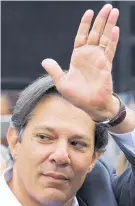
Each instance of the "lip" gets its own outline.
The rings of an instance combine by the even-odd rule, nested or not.
[[[43,175],[49,177],[50,177],[56,180],[60,180],[67,181],[69,180],[69,178],[63,174],[59,173],[49,172]]]

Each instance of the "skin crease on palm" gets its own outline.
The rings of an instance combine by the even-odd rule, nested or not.
[[[63,98],[54,96],[55,97],[49,97],[36,106],[32,120],[31,119],[24,131],[21,144],[17,140],[17,134],[14,140],[15,143],[12,151],[15,161],[13,172],[13,180],[9,184],[10,187],[24,206],[27,205],[31,206],[38,205],[49,205],[54,202],[59,205],[63,204],[66,205],[71,205],[71,202],[77,191],[82,185],[87,174],[91,168],[95,163],[96,159],[100,156],[100,152],[94,155],[94,141],[95,123],[91,120],[90,116],[83,111],[75,107],[64,99]],[[66,179],[60,180],[45,176],[51,172],[58,174],[64,174]],[[10,137],[16,135],[14,129],[10,129],[9,134]],[[9,140],[11,145],[12,140]]]

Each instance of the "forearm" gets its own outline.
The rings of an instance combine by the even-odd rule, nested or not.
[[[112,182],[114,190],[114,195],[115,193],[116,198],[121,205],[134,205],[135,201],[135,193],[134,195],[135,187],[135,145],[134,132],[130,132],[126,134],[116,134],[113,133],[111,134],[116,143],[123,152],[126,158],[130,164],[131,165],[131,169],[127,169],[120,177],[115,175],[112,175]],[[127,120],[127,123],[129,126],[127,125],[125,126],[126,122],[124,122],[123,120],[122,132],[121,133],[123,132],[123,126],[124,127],[131,129],[132,122],[131,124],[129,120]],[[131,121],[132,111],[131,109],[131,115],[129,118]],[[130,114],[128,111],[127,114]],[[120,131],[119,128],[118,131]],[[124,132],[128,132],[126,131],[124,131]],[[125,120],[126,121],[126,118]],[[134,128],[134,125],[133,126]]]

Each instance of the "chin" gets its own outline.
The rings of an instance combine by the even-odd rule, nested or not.
[[[63,206],[68,200],[68,198],[66,194],[64,194],[64,192],[54,188],[48,188],[47,190],[46,188],[44,195],[42,196],[45,196],[41,198],[42,200],[41,202],[46,205],[49,206]]]

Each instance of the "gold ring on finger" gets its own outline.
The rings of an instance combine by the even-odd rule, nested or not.
[[[104,49],[108,46],[102,45],[104,44],[99,44],[100,47]]]

